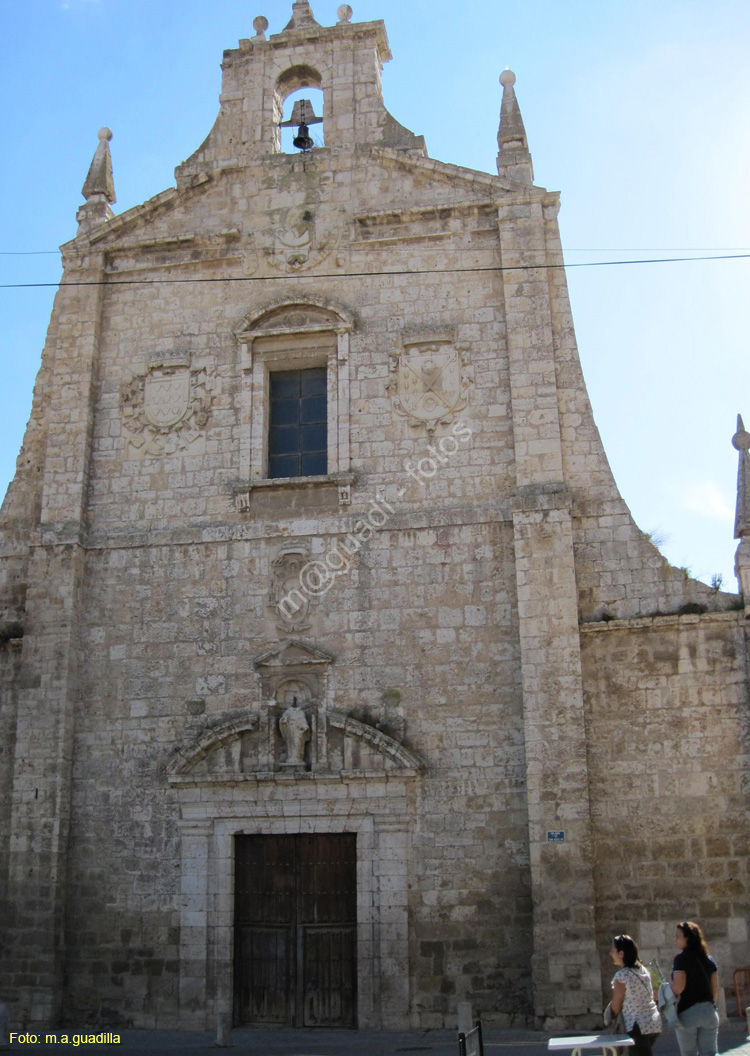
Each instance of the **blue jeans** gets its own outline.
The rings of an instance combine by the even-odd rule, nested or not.
[[[703,1002],[691,1006],[685,1011],[679,1014],[679,1025],[675,1028],[680,1051],[682,1056],[716,1056],[719,1019],[715,1006],[709,1002]]]

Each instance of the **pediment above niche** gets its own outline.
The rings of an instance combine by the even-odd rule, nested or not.
[[[351,313],[340,305],[312,298],[301,302],[285,300],[268,305],[263,309],[252,314],[244,320],[237,333],[238,340],[250,340],[255,337],[266,335],[323,331],[347,332],[354,328],[354,319]]]
[[[254,660],[254,666],[259,669],[268,668],[280,668],[301,665],[330,665],[335,658],[325,651],[298,640],[290,640],[277,647],[261,655]]]
[[[417,756],[383,732],[339,712],[311,705],[301,709],[272,701],[261,711],[244,712],[221,724],[206,730],[193,745],[180,749],[167,767],[168,780],[175,785],[195,785],[246,781],[357,779],[371,780],[390,776],[415,777],[423,767]],[[304,710],[310,736],[303,742],[302,760],[290,758],[292,741],[282,733],[284,713]]]

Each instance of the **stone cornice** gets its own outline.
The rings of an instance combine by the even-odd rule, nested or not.
[[[362,507],[344,517],[335,516],[323,517],[316,513],[306,517],[301,515],[292,522],[264,517],[256,521],[244,520],[239,513],[228,523],[189,527],[176,526],[169,529],[138,529],[120,532],[92,532],[87,541],[86,550],[135,549],[164,546],[212,544],[255,539],[286,539],[291,531],[296,537],[321,536],[340,534],[346,535],[368,507],[363,503]],[[436,507],[427,511],[413,505],[395,513],[379,532],[399,530],[416,530],[473,524],[511,523],[510,501],[501,501],[496,504],[485,504],[478,506]]]
[[[690,625],[713,623],[735,623],[739,625],[745,625],[746,618],[744,609],[725,612],[708,612],[700,614],[646,616],[595,622],[584,622],[579,625],[580,632],[585,635],[647,629],[660,629],[670,627],[684,627]]]

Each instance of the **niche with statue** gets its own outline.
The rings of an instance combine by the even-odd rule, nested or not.
[[[167,768],[170,783],[183,785],[244,780],[272,780],[322,778],[384,777],[397,770],[401,775],[416,774],[423,766],[415,755],[383,731],[329,706],[329,674],[334,658],[326,652],[299,641],[288,641],[253,661],[261,683],[261,700],[256,706],[204,730],[193,744],[179,748]]]

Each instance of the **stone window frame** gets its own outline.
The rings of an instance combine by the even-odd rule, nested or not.
[[[240,479],[234,490],[239,511],[248,510],[254,489],[318,485],[338,486],[340,504],[350,505],[352,482],[350,443],[351,415],[349,358],[354,319],[345,308],[326,301],[306,297],[279,301],[266,305],[246,318],[235,335],[240,347],[241,384]],[[328,421],[328,473],[320,476],[285,478],[268,478],[268,441],[270,417],[270,374],[275,371],[305,369],[324,365],[327,369]]]

